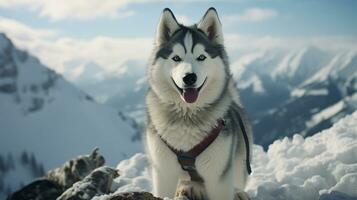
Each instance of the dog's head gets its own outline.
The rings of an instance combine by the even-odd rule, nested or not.
[[[153,54],[153,59],[148,72],[150,86],[163,102],[177,103],[191,107],[201,107],[206,105],[212,103],[221,96],[222,92],[226,86],[229,75],[227,59],[223,44],[222,27],[215,9],[210,7],[198,24],[191,26],[185,26],[178,23],[171,10],[167,9],[163,10],[156,32],[155,47]]]

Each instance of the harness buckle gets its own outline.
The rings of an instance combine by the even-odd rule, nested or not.
[[[183,170],[188,171],[196,171],[195,162],[196,159],[190,155],[188,154],[183,153],[179,153],[177,156],[178,161],[180,164]]]

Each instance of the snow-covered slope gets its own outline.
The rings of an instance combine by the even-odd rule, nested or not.
[[[38,59],[21,50],[18,50],[4,34],[0,34],[0,150],[0,154],[4,157],[10,154],[17,158],[25,151],[35,156],[38,162],[43,164],[45,169],[50,169],[77,155],[87,153],[97,146],[107,159],[107,163],[112,164],[142,150],[140,141],[133,142],[133,138],[138,136],[131,120],[126,120],[122,113],[110,107],[96,103],[91,97],[75,87],[53,71],[42,65]],[[20,183],[21,177],[13,178],[11,174],[21,174],[21,167],[15,166],[13,170],[0,170],[0,185],[6,184],[4,188],[8,188],[5,181],[8,177],[15,179]],[[24,175],[23,184],[29,180]]]
[[[310,137],[304,138],[297,134],[291,139],[285,138],[274,142],[265,153],[261,146],[255,145],[253,151],[253,159],[252,166],[253,172],[245,189],[254,200],[313,200],[317,199],[326,200],[332,199],[337,200],[350,200],[357,199],[357,111],[352,114],[342,119],[331,128],[318,133]],[[151,179],[148,172],[148,163],[145,154],[137,154],[131,158],[120,162],[117,168],[121,171],[121,176],[115,180],[114,189],[116,193],[130,191],[152,191]],[[95,197],[94,200],[100,200],[102,197]]]

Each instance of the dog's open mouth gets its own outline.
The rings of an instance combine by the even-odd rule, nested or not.
[[[183,100],[187,103],[192,103],[196,102],[197,99],[200,91],[205,83],[207,79],[207,76],[206,78],[202,84],[197,88],[192,87],[186,88],[181,88],[178,86],[177,85],[173,79],[171,78],[174,84],[180,93],[181,96]]]

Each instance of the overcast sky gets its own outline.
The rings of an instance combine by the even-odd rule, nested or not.
[[[0,31],[5,33],[18,45],[36,55],[46,64],[60,72],[64,71],[70,66],[92,60],[107,69],[114,69],[128,59],[146,60],[152,47],[153,36],[162,8],[170,7],[178,19],[185,24],[191,24],[197,22],[208,8],[212,6],[216,8],[223,24],[224,32],[229,47],[234,48],[254,47],[263,48],[270,45],[283,45],[290,46],[294,43],[301,43],[302,40],[324,42],[328,47],[330,42],[337,46],[353,45],[357,35],[357,1],[353,0],[238,0],[223,1],[187,0],[176,1],[153,0],[15,0],[0,0]]]

